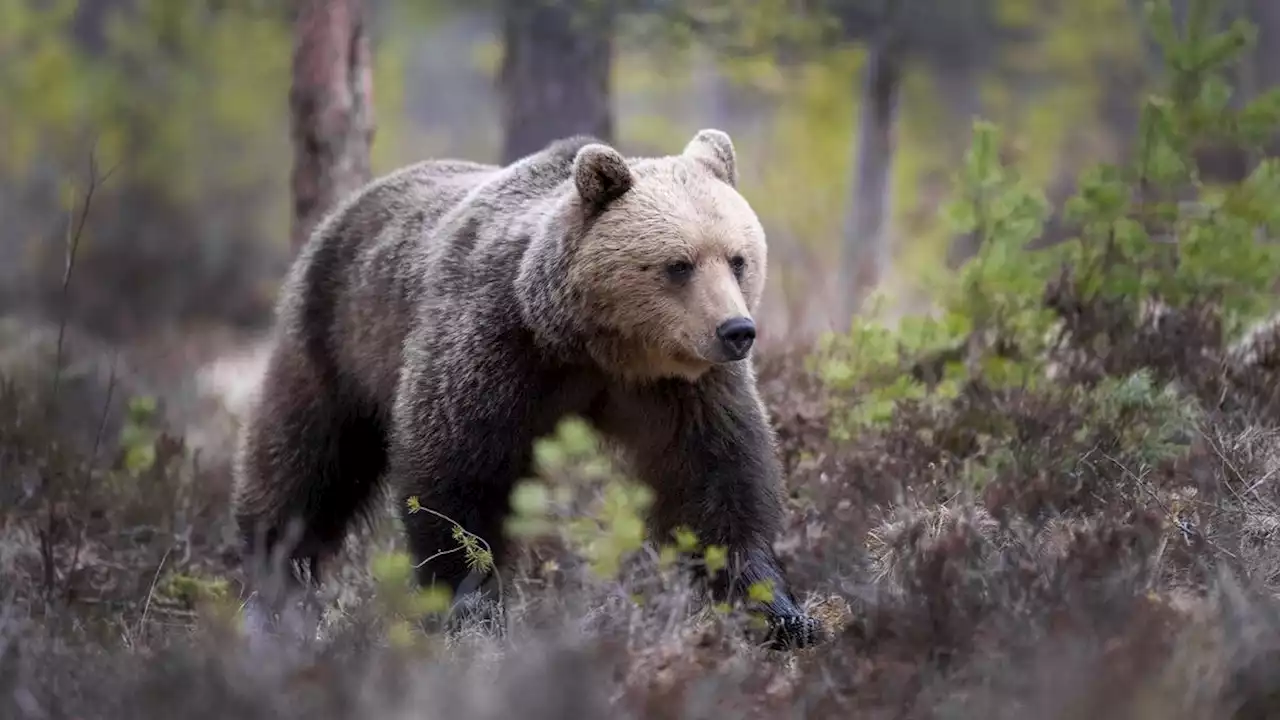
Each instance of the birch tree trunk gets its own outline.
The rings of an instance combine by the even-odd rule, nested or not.
[[[303,244],[327,211],[370,178],[370,151],[374,133],[371,52],[366,32],[363,0],[300,0],[296,10],[292,84],[289,97],[294,158],[292,178],[293,208],[291,243],[295,251]]]

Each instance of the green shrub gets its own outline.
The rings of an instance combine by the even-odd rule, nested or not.
[[[937,291],[935,314],[901,318],[893,328],[871,316],[855,319],[849,332],[825,337],[812,365],[832,391],[839,411],[831,431],[838,438],[887,423],[904,402],[942,409],[971,388],[1036,390],[1045,386],[1064,346],[1098,358],[1107,371],[1124,377],[1150,363],[1150,334],[1141,334],[1145,314],[1212,309],[1222,324],[1219,345],[1276,307],[1271,286],[1280,270],[1280,248],[1268,239],[1280,211],[1280,165],[1267,158],[1241,181],[1214,187],[1199,179],[1195,151],[1213,143],[1256,148],[1280,128],[1280,88],[1233,109],[1225,71],[1254,40],[1254,30],[1243,21],[1213,33],[1209,0],[1196,0],[1187,29],[1175,33],[1167,1],[1148,4],[1147,11],[1170,68],[1166,88],[1143,103],[1138,156],[1125,164],[1103,164],[1081,174],[1077,192],[1061,210],[1060,219],[1079,232],[1066,241],[1046,248],[1033,248],[1051,211],[1042,193],[1020,178],[1017,168],[999,160],[1000,131],[991,123],[977,122],[963,169],[956,175],[957,199],[946,212],[957,231],[976,233],[980,251]]]

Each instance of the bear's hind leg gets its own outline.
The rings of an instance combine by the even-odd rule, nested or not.
[[[269,596],[261,599],[274,611],[285,598],[300,589],[298,581],[305,575],[313,586],[319,583],[321,565],[338,552],[353,521],[369,508],[386,465],[385,432],[375,408],[324,377],[302,351],[285,345],[273,353],[261,385],[261,394],[243,430],[237,461],[235,516],[246,564],[258,592]]]

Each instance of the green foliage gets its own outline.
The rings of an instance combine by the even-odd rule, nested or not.
[[[1067,242],[1043,250],[1028,247],[1039,237],[1051,209],[1043,194],[1010,163],[1001,160],[1002,137],[994,123],[976,122],[972,142],[956,181],[956,198],[946,211],[953,230],[977,236],[979,252],[939,286],[935,314],[900,318],[894,328],[872,316],[855,319],[849,332],[827,337],[813,360],[817,372],[835,392],[838,409],[832,435],[842,439],[859,429],[886,426],[904,405],[945,413],[968,388],[1046,390],[1060,318],[1047,293],[1063,293],[1079,306],[1112,312],[1111,328],[1138,327],[1143,303],[1162,303],[1173,310],[1211,303],[1220,308],[1230,331],[1272,309],[1271,287],[1280,269],[1277,245],[1260,237],[1273,232],[1280,199],[1276,162],[1266,159],[1242,182],[1210,188],[1199,180],[1195,152],[1210,143],[1258,144],[1280,125],[1275,94],[1264,95],[1238,109],[1230,108],[1225,72],[1251,41],[1253,32],[1240,22],[1219,33],[1207,31],[1208,5],[1202,2],[1191,16],[1201,22],[1179,35],[1172,30],[1165,4],[1152,4],[1148,10],[1171,62],[1167,90],[1144,103],[1136,157],[1128,164],[1096,166],[1081,173],[1076,195],[1067,201],[1060,218],[1080,231]],[[1078,389],[1080,407],[1100,425],[1124,427],[1115,417],[1135,403],[1155,419],[1126,427],[1122,434],[1142,462],[1153,462],[1183,447],[1167,440],[1185,429],[1179,404],[1152,390],[1151,379],[1142,374],[1106,380],[1091,390]],[[988,462],[1001,463],[998,438]],[[1077,343],[1093,343],[1093,337],[1076,337]]]
[[[650,491],[645,486],[616,483],[605,486],[599,509],[594,517],[575,518],[568,526],[569,537],[589,561],[594,571],[605,577],[615,577],[621,568],[621,563],[625,556],[640,549],[645,538],[644,514],[652,500]]]
[[[717,545],[709,545],[705,550],[703,560],[707,572],[712,574],[717,573],[726,568],[727,564],[727,555],[724,547]]]
[[[563,419],[553,434],[535,442],[535,466],[538,476],[519,483],[512,493],[512,513],[505,528],[513,537],[558,539],[573,553],[585,559],[595,576],[605,579],[619,579],[623,564],[641,548],[648,538],[646,518],[653,499],[651,490],[620,473],[602,450],[597,433],[579,417]],[[727,570],[729,554],[724,546],[704,543],[690,528],[674,527],[669,538],[657,538],[659,567],[664,570],[683,568],[698,562],[709,576]],[[756,603],[771,601],[773,585],[763,581],[748,588],[748,601]],[[632,600],[643,605],[644,595],[636,592]]]
[[[375,584],[375,597],[379,610],[379,618],[386,623],[387,637],[392,646],[402,648],[414,647],[422,637],[414,628],[423,617],[446,614],[449,610],[452,602],[452,594],[448,587],[439,586],[424,588],[417,586],[414,576],[412,558],[404,551],[390,551],[376,555],[371,559],[370,572]]]
[[[965,459],[961,473],[967,486],[981,491],[992,481],[1005,480],[1019,484],[1027,475],[1047,477],[1065,493],[1069,485],[1081,483],[1084,475],[1114,476],[1120,480],[1108,489],[1112,490],[1135,479],[1161,463],[1186,455],[1203,415],[1199,404],[1170,385],[1160,386],[1146,369],[1123,377],[1106,377],[1095,386],[1064,385],[1046,389],[1041,399],[1045,407],[1071,408],[1071,414],[1057,420],[1058,425],[1050,430],[1052,441],[1018,442],[1025,430],[1022,418],[994,410],[983,415],[990,423],[983,434],[980,451]]]
[[[761,603],[769,603],[773,601],[774,595],[773,579],[765,579],[752,584],[748,588],[748,597],[752,602]]]
[[[515,536],[530,537],[557,535],[572,549],[587,559],[593,571],[605,578],[616,577],[625,558],[641,548],[646,536],[645,517],[652,500],[652,491],[646,486],[632,482],[617,472],[607,457],[600,450],[595,432],[580,417],[562,420],[552,436],[539,439],[534,447],[535,469],[541,479],[523,480],[512,492],[513,515],[507,521],[508,532]],[[575,513],[573,506],[578,491],[593,495],[581,513]]]
[[[1027,386],[1038,378],[1040,347],[1053,319],[1039,296],[1053,269],[1054,252],[1028,253],[1024,246],[1039,233],[1048,207],[1043,195],[1023,180],[1014,169],[999,161],[1000,134],[993,124],[978,121],[974,129],[974,141],[957,180],[962,192],[946,211],[955,233],[975,233],[980,241],[978,253],[953,276],[942,279],[939,290],[940,310],[935,316],[904,316],[892,330],[879,322],[874,312],[854,319],[849,334],[825,336],[816,359],[816,371],[839,395],[845,406],[832,429],[836,437],[847,437],[853,430],[886,424],[902,400],[944,402],[956,396],[964,383],[978,376],[995,386]]]
[[[81,130],[83,118],[92,114],[101,97],[94,90],[97,72],[86,63],[70,37],[69,28],[77,6],[75,0],[35,3],[28,0],[0,0],[0,80],[0,107],[7,108],[0,116],[0,134],[5,137],[4,152],[0,152],[0,172],[24,174],[43,151],[74,139]]]
[[[1181,455],[1189,446],[1190,440],[1202,415],[1199,405],[1170,386],[1159,388],[1148,371],[1142,370],[1128,376],[1106,378],[1095,387],[1085,391],[1086,415],[1100,425],[1118,429],[1115,442],[1146,468]]]
[[[413,573],[413,564],[409,555],[402,551],[390,551],[376,555],[371,561],[370,571],[381,600],[392,615],[413,618],[428,614],[442,613],[448,611],[451,601],[451,593],[447,587],[417,588]]]
[[[279,3],[248,1],[211,3],[150,0],[107,4],[101,27],[88,30],[103,37],[91,47],[73,35],[78,3],[73,0],[0,0],[0,119],[0,133],[5,139],[0,158],[0,181],[22,182],[33,175],[80,164],[91,146],[104,167],[120,167],[114,186],[137,188],[186,210],[219,198],[252,196],[256,202],[246,210],[254,230],[265,238],[287,241],[289,169],[292,161],[286,102],[291,79],[292,26]],[[410,29],[394,32],[376,48],[374,59],[378,131],[375,135],[374,163],[384,170],[394,154],[404,154],[398,140],[406,132],[398,121],[404,100],[399,74],[403,72]]]
[[[229,582],[223,577],[204,577],[182,573],[172,573],[165,580],[156,590],[157,594],[162,597],[181,604],[187,607],[194,608],[209,602],[222,602],[231,597]]]
[[[895,331],[883,326],[872,317],[855,317],[849,334],[824,336],[815,357],[814,369],[826,384],[838,393],[832,400],[842,410],[832,417],[831,432],[834,438],[847,439],[858,430],[882,425],[888,421],[900,401],[953,396],[956,381],[964,372],[963,364],[957,361],[946,363],[942,382],[933,388],[934,395],[923,381],[911,373],[911,363],[920,355],[949,348],[962,334],[965,328],[923,317],[904,318],[901,326]],[[959,315],[951,315],[946,320],[964,320]]]
[[[1049,206],[1041,192],[1022,181],[1015,168],[1002,164],[999,158],[1000,135],[996,127],[980,121],[974,127],[973,144],[967,154],[959,182],[963,190],[961,197],[950,205],[947,212],[956,233],[975,233],[980,241],[978,255],[960,268],[957,285],[942,296],[949,313],[965,318],[973,331],[990,332],[1001,338],[1014,338],[1021,343],[1030,343],[1047,328],[1048,321],[1037,297],[1053,268],[1052,253],[1027,253],[1024,247],[1040,233]]]
[[[137,396],[129,400],[126,416],[120,435],[120,441],[124,454],[124,469],[135,475],[145,472],[153,466],[156,460],[155,445],[160,433],[155,423],[157,407],[155,398],[148,396]]]
[[[1275,160],[1262,161],[1245,181],[1225,188],[1208,187],[1200,180],[1193,155],[1195,149],[1215,144],[1233,144],[1257,150],[1280,125],[1280,90],[1271,90],[1235,110],[1228,104],[1233,91],[1223,75],[1255,40],[1254,28],[1239,19],[1223,32],[1208,32],[1216,22],[1211,2],[1194,0],[1190,23],[1181,37],[1175,30],[1167,3],[1148,3],[1147,10],[1155,37],[1165,51],[1172,75],[1167,94],[1150,98],[1143,107],[1140,156],[1133,167],[1092,177],[1091,196],[1078,198],[1069,209],[1076,215],[1095,219],[1085,227],[1097,244],[1115,248],[1122,262],[1110,262],[1102,250],[1082,251],[1081,264],[1111,286],[1094,290],[1107,295],[1140,294],[1158,296],[1177,306],[1208,298],[1222,303],[1231,330],[1269,310],[1267,293],[1280,265],[1275,243],[1259,241],[1259,231],[1274,234],[1280,197]],[[1124,184],[1139,184],[1145,191],[1134,198]],[[1177,195],[1190,187],[1197,196],[1188,201]],[[1106,244],[1095,241],[1107,234]]]
[[[29,0],[5,0],[1,6],[0,50],[6,61],[0,75],[0,96],[5,106],[16,110],[4,117],[11,124],[7,171],[22,172],[35,152],[58,149],[54,143],[89,133],[108,165],[128,158],[130,176],[181,183],[169,188],[176,193],[190,192],[197,174],[173,172],[185,163],[216,159],[228,142],[242,143],[252,138],[259,143],[256,152],[271,153],[275,144],[263,130],[272,123],[274,113],[262,111],[277,104],[288,87],[289,28],[280,14],[247,8],[212,9],[201,3],[172,3],[150,0],[110,7],[105,21],[103,46],[94,53],[77,46],[70,33],[76,2],[34,3]],[[250,147],[238,158],[262,158]],[[77,142],[69,151],[81,153],[85,144]],[[247,45],[255,49],[251,54],[238,51]]]
[[[1265,313],[1271,307],[1268,291],[1280,265],[1275,243],[1259,241],[1259,232],[1274,233],[1280,191],[1275,161],[1263,160],[1245,181],[1223,188],[1208,187],[1199,179],[1193,151],[1214,142],[1256,147],[1269,129],[1280,125],[1276,93],[1264,94],[1237,111],[1227,105],[1230,89],[1221,75],[1253,34],[1238,24],[1216,36],[1191,33],[1181,42],[1162,30],[1157,35],[1167,46],[1174,74],[1168,96],[1153,96],[1143,106],[1138,159],[1129,167],[1101,166],[1082,176],[1080,192],[1066,204],[1065,215],[1083,230],[1071,247],[1076,293],[1083,298],[1126,302],[1135,313],[1142,297],[1156,297],[1178,308],[1206,299],[1221,303],[1231,330]],[[1152,11],[1159,29],[1161,12]]]

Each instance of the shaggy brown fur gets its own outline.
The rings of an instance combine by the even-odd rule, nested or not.
[[[339,548],[352,520],[366,508],[380,482],[389,481],[401,502],[411,495],[487,540],[501,562],[504,545],[501,529],[513,483],[530,473],[532,443],[570,412],[584,417],[627,452],[637,475],[655,487],[652,530],[663,535],[679,524],[694,529],[702,541],[729,547],[736,576],[711,583],[716,598],[739,597],[752,581],[772,579],[776,598],[763,609],[774,622],[781,644],[806,645],[817,627],[798,607],[770,546],[781,524],[781,467],[747,353],[754,331],[750,321],[765,282],[765,235],[750,205],[737,193],[734,149],[727,134],[704,129],[677,156],[629,159],[588,137],[569,138],[505,167],[457,161],[425,161],[375,181],[334,209],[303,249],[282,292],[274,352],[241,440],[235,513],[247,550],[272,551],[292,522],[302,531],[286,555],[316,573],[320,562]],[[404,516],[410,550],[419,561],[456,545],[448,524],[425,512]],[[421,583],[446,582],[459,597],[480,587],[459,553],[437,557],[418,570]]]

